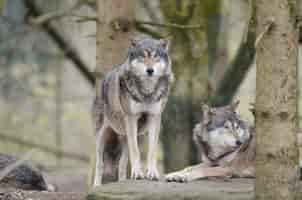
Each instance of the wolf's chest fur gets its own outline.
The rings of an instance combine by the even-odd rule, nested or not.
[[[165,106],[167,100],[169,89],[169,83],[168,76],[156,77],[150,80],[136,76],[129,72],[121,73],[117,70],[110,73],[104,78],[101,89],[103,108],[104,117],[112,127],[118,134],[125,134],[125,118],[129,115],[136,116],[138,121],[138,131],[141,135],[146,129],[149,115],[161,113]]]
[[[129,72],[126,72],[120,79],[120,88],[122,95],[127,95],[139,104],[143,104],[141,105],[148,104],[153,104],[158,102],[163,98],[167,97],[168,92],[169,88],[169,78],[167,75],[159,77],[138,76],[133,73]]]

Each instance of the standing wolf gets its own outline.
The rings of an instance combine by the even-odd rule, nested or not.
[[[97,93],[93,106],[93,119],[97,136],[96,155],[96,165],[94,181],[94,187],[101,184],[103,175],[113,175],[116,162],[119,162],[118,169],[118,180],[122,180],[126,179],[126,171],[129,151],[131,167],[131,179],[138,179],[146,178],[152,180],[156,180],[160,177],[156,167],[157,149],[161,119],[161,115],[167,101],[170,86],[174,78],[171,68],[171,61],[168,52],[168,42],[164,40],[157,40],[150,38],[146,38],[139,40],[134,40],[128,54],[126,61],[104,77],[100,89]],[[147,131],[148,132],[149,146],[147,158],[147,174],[145,176],[142,170],[137,137]]]

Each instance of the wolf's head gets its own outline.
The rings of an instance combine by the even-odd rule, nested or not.
[[[170,58],[168,54],[168,50],[169,42],[163,39],[158,40],[147,37],[139,40],[137,39],[132,41],[132,45],[130,49],[128,54],[129,70],[138,76],[145,76],[150,78],[153,77],[159,77],[171,73],[171,62]]]
[[[246,143],[251,138],[249,126],[246,122],[242,120],[235,110],[239,103],[239,101],[230,105],[221,107],[211,107],[207,105],[202,105],[202,118],[201,122],[202,130],[198,136],[198,140],[200,144],[205,145],[207,152],[208,156],[213,159],[216,159],[225,154],[232,151],[238,149],[241,145]]]

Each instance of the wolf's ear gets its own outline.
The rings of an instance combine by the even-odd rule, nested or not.
[[[167,38],[163,39],[165,38],[163,38],[159,40],[159,42],[162,48],[163,47],[167,52],[169,50],[170,42],[171,41]]]
[[[256,112],[255,108],[255,104],[254,103],[250,103],[251,108],[250,106],[249,111],[252,113],[253,117],[255,117]]]
[[[137,47],[137,45],[139,41],[139,39],[135,38],[133,38],[129,41],[131,41],[131,47]]]
[[[230,104],[230,106],[231,110],[236,111],[236,108],[237,110],[239,103],[240,105],[240,101],[238,100]]]
[[[205,126],[206,125],[210,122],[211,118],[211,109],[207,104],[203,104],[202,107],[202,122]]]

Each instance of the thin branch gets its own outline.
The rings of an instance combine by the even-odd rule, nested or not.
[[[45,23],[51,20],[52,20],[60,18],[67,16],[71,15],[70,14],[71,10],[64,10],[60,11],[50,12],[35,18],[31,18],[30,21],[31,24],[34,25],[40,25]]]
[[[79,19],[75,20],[76,22],[80,23],[87,22],[91,22],[89,21],[93,22],[96,22],[98,20],[96,16],[90,16],[80,15],[72,14],[71,16],[78,18]]]
[[[162,28],[166,28],[179,29],[203,29],[204,27],[203,25],[199,24],[190,25],[186,25],[171,23],[160,23],[144,21],[139,20],[135,20],[134,23],[140,25],[147,25],[154,26]]]
[[[186,25],[179,24],[173,23],[160,23],[147,21],[139,20],[135,20],[129,24],[142,25],[146,25],[153,26],[161,28],[165,28],[180,29],[200,29],[204,28],[204,26],[200,24]],[[81,19],[76,20],[76,22],[82,22],[93,21],[97,21],[97,17],[93,16],[74,15],[73,15],[72,16],[80,18]]]
[[[95,86],[95,78],[92,72],[89,71],[89,67],[83,61],[78,53],[72,45],[72,44],[68,42],[62,34],[53,26],[49,23],[50,18],[47,22],[41,24],[41,25],[44,30],[49,36],[55,42],[59,49],[61,49],[65,56],[66,57],[72,61],[74,65],[81,73],[84,77],[89,82],[91,86]],[[35,17],[41,16],[43,13],[40,8],[39,8],[35,5],[33,1],[29,0],[25,0],[25,4],[29,10],[30,13]]]
[[[31,24],[37,25],[41,25],[42,24],[50,21],[51,20],[60,18],[64,17],[69,16],[73,13],[72,12],[78,8],[84,3],[83,0],[79,0],[70,8],[61,10],[52,12],[49,12],[45,14],[39,16],[35,18],[30,20]]]
[[[270,18],[266,21],[264,29],[257,37],[255,41],[255,47],[257,47],[259,43],[263,38],[265,34],[269,32],[269,31],[272,27],[275,21],[275,19],[274,18]]]
[[[140,32],[145,33],[143,34],[147,34],[155,38],[162,38],[164,37],[161,33],[154,30],[150,28],[146,27],[142,25],[138,25],[140,24],[136,25],[136,29]]]

